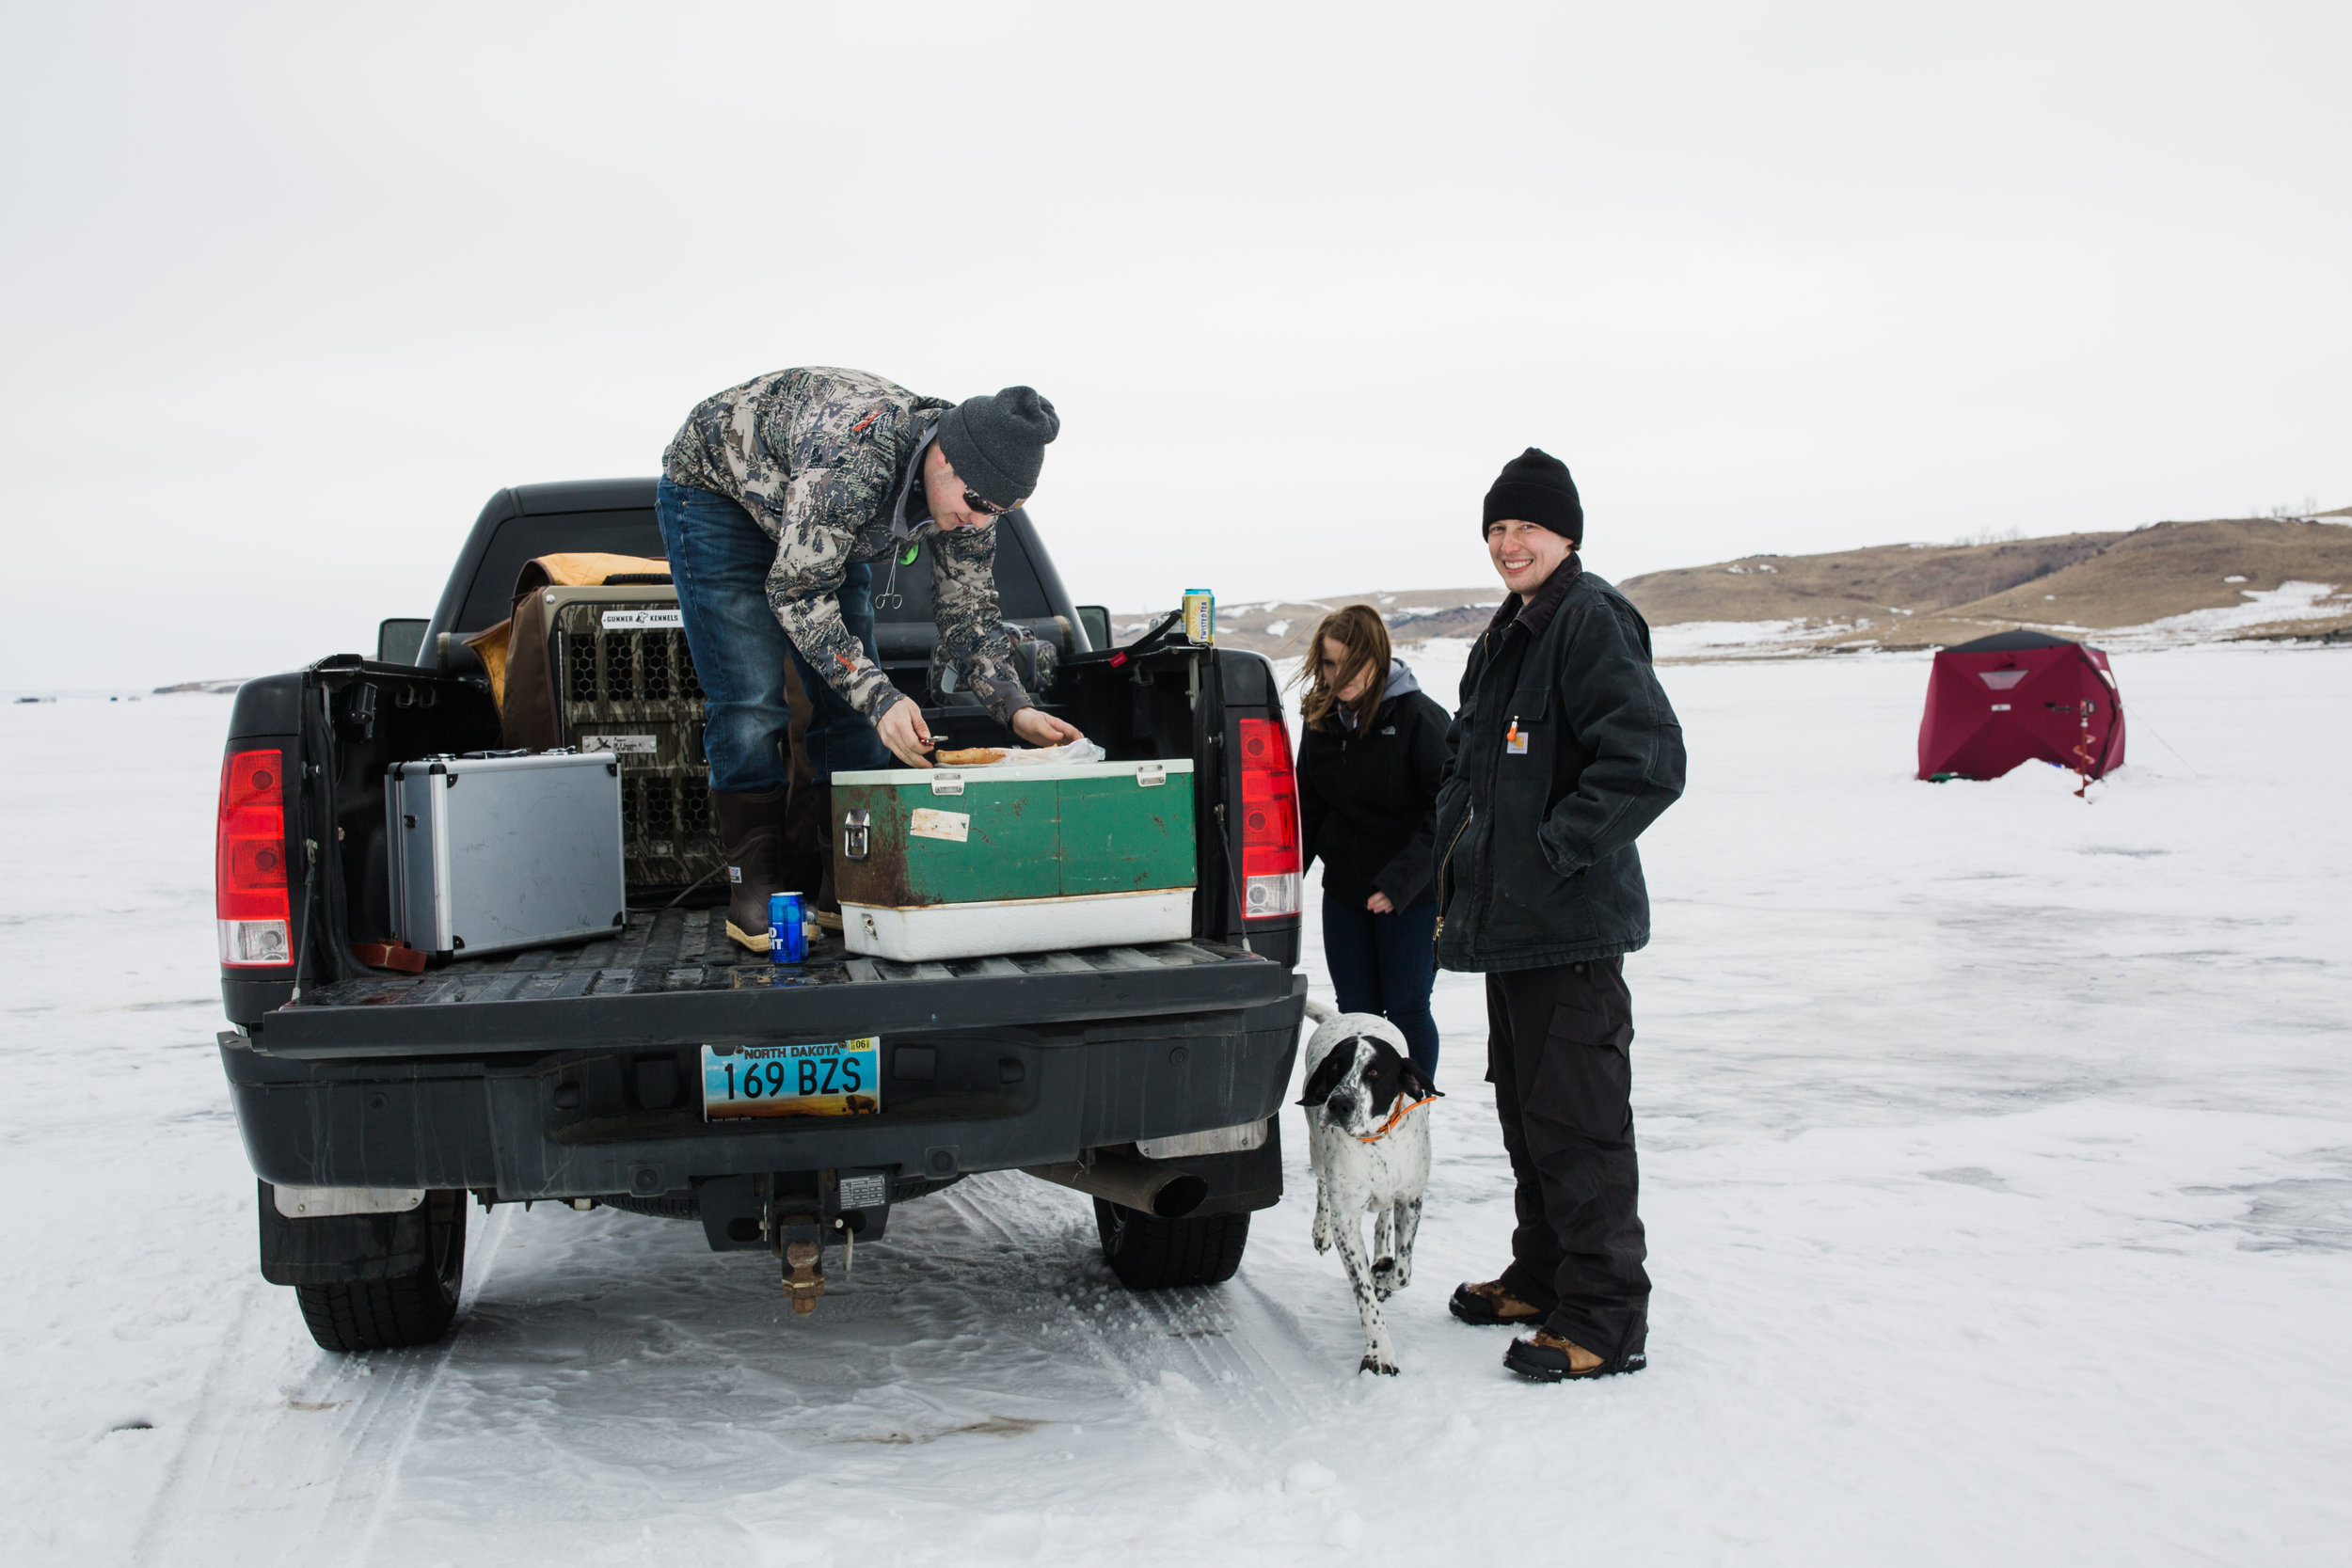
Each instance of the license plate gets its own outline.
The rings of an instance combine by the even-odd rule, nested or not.
[[[701,1060],[706,1119],[755,1117],[852,1116],[880,1112],[880,1039],[870,1037],[834,1042],[738,1048],[726,1053],[707,1045],[702,1046]]]

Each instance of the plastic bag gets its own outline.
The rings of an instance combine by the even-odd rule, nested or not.
[[[1002,760],[991,766],[1003,767],[1025,766],[1055,766],[1103,762],[1107,759],[1104,749],[1091,740],[1081,739],[1048,748],[1024,748],[1009,750]]]

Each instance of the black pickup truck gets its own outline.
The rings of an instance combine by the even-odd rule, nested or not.
[[[386,878],[385,777],[392,763],[498,749],[502,736],[487,676],[465,639],[504,619],[519,567],[553,551],[660,555],[650,479],[520,486],[500,492],[479,515],[430,623],[385,623],[375,658],[346,655],[245,684],[234,700],[220,794],[217,905],[226,1015],[220,1053],[257,1184],[263,1276],[293,1288],[321,1345],[352,1352],[427,1342],[447,1332],[460,1290],[468,1204],[551,1201],[700,1222],[712,1247],[770,1252],[798,1309],[814,1307],[827,1248],[880,1239],[892,1208],[978,1171],[1017,1168],[1092,1195],[1106,1260],[1132,1289],[1222,1281],[1238,1266],[1252,1212],[1281,1196],[1278,1123],[1302,1016],[1295,815],[1288,741],[1272,670],[1259,656],[1189,644],[1168,622],[1111,649],[1100,610],[1073,606],[1025,513],[998,523],[1000,611],[1057,654],[1041,700],[1120,759],[1193,758],[1199,876],[1191,941],[914,964],[853,956],[827,938],[796,968],[778,967],[728,942],[715,894],[632,885],[625,926],[583,944],[437,963],[417,973],[374,965],[393,934]],[[701,1097],[701,1049],[880,1038],[882,1110],[856,1117],[707,1120]],[[885,670],[960,746],[1008,740],[984,714],[937,689],[925,562],[898,578],[877,617]]]

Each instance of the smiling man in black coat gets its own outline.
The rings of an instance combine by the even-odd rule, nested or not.
[[[1486,497],[1483,518],[1489,555],[1509,594],[1469,657],[1437,811],[1440,965],[1486,974],[1490,1079],[1517,1184],[1513,1261],[1499,1279],[1457,1289],[1450,1308],[1469,1323],[1527,1323],[1539,1331],[1509,1347],[1505,1366],[1544,1382],[1633,1371],[1645,1365],[1647,1280],[1629,1095],[1630,1006],[1621,958],[1649,940],[1647,896],[1634,839],[1681,794],[1686,765],[1679,724],[1653,672],[1647,625],[1616,588],[1581,567],[1581,505],[1566,466],[1533,447],[1507,466]]]

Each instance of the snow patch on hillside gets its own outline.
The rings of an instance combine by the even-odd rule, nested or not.
[[[1692,622],[1652,627],[1653,655],[1660,660],[1714,657],[1731,654],[1752,657],[1777,657],[1806,653],[1813,639],[1860,629],[1857,626],[1792,619],[1762,622]]]
[[[2340,594],[2336,584],[2293,580],[2272,590],[2239,589],[2246,603],[2192,611],[2139,626],[2094,635],[2106,645],[2129,645],[2133,643],[2166,643],[2220,636],[2231,632],[2280,623],[2334,618],[2352,611],[2352,599]]]

